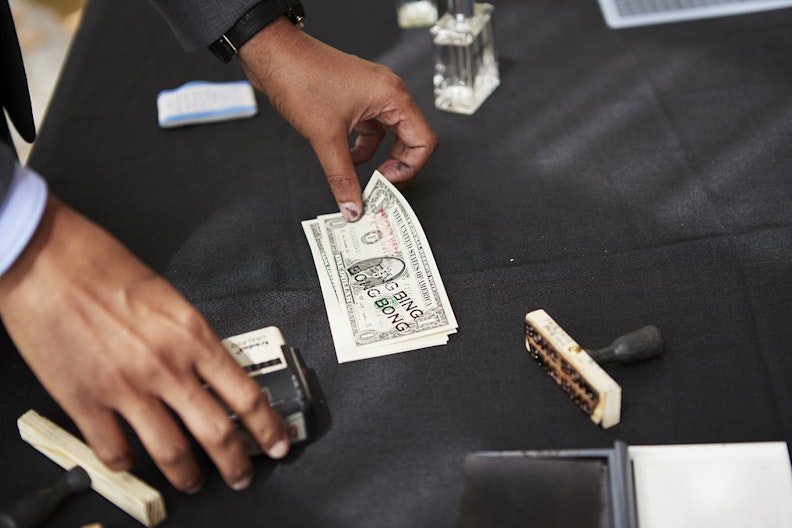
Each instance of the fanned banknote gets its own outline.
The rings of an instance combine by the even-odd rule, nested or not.
[[[418,349],[447,343],[449,334],[456,332],[457,324],[433,256],[420,223],[405,199],[379,172],[375,171],[363,193],[364,213],[357,222],[347,223],[339,213],[324,215],[302,222],[318,274],[339,363]]]

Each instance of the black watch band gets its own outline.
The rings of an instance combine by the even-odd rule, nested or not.
[[[258,3],[241,16],[239,20],[218,39],[209,46],[210,51],[223,63],[229,63],[238,53],[239,48],[263,28],[281,16],[285,16],[293,23],[301,27],[305,15],[304,10],[299,0],[265,0]]]

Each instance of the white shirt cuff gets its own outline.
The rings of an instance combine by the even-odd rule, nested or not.
[[[13,178],[3,202],[0,205],[0,276],[4,274],[16,260],[30,241],[38,226],[47,202],[47,185],[44,179],[30,168],[15,164]]]

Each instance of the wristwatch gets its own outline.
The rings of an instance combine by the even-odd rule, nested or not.
[[[209,46],[210,51],[223,63],[228,63],[236,56],[240,47],[266,26],[281,16],[285,16],[294,24],[301,28],[305,16],[304,9],[299,0],[265,0],[256,4],[239,18],[240,19],[218,39]]]

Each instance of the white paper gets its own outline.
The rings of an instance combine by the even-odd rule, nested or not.
[[[792,470],[787,445],[783,442],[645,446],[630,446],[628,451],[633,464],[638,520],[641,528],[792,528]]]
[[[636,26],[659,24],[756,12],[787,7],[792,7],[792,0],[599,0],[602,12],[608,26],[615,29]]]

